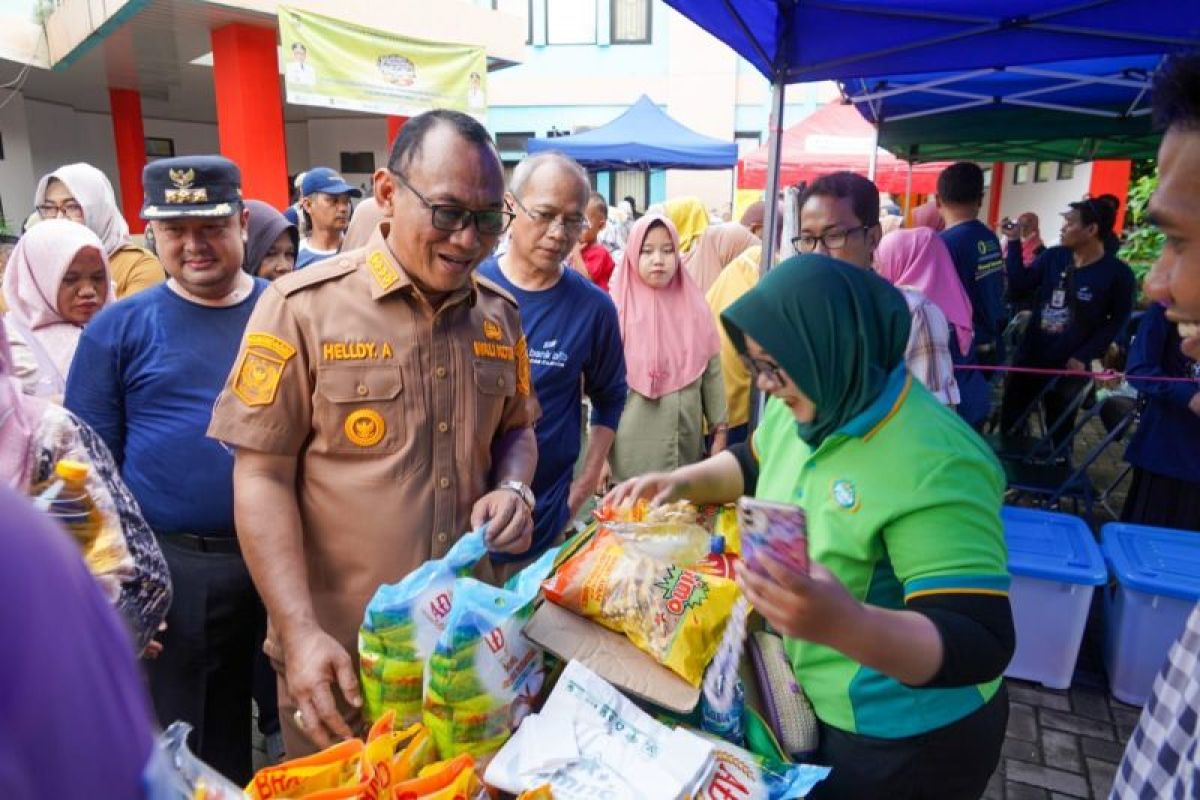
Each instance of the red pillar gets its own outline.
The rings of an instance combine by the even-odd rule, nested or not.
[[[402,116],[395,116],[387,115],[388,137],[388,148],[389,154],[392,145],[403,125],[411,118]]]
[[[144,232],[144,222],[139,218],[143,198],[142,173],[146,161],[145,136],[139,94],[138,90],[109,88],[111,118],[113,126],[122,212],[132,233]]]
[[[989,207],[987,224],[989,228],[994,230],[998,224],[1004,179],[1004,162],[992,162],[991,181],[989,189]]]
[[[237,163],[241,170],[243,196],[264,201],[282,209],[288,205],[287,161],[275,29],[236,23],[212,30],[214,76],[220,153]]]
[[[1117,234],[1122,233],[1127,201],[1128,190],[1131,173],[1131,160],[1101,160],[1093,162],[1089,190],[1089,196],[1094,197],[1104,194],[1113,194],[1120,200],[1116,223],[1114,229]]]

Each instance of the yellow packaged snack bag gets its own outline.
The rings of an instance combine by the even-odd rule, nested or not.
[[[542,584],[546,599],[627,636],[634,644],[698,688],[705,670],[714,656],[733,607],[740,593],[735,581],[670,564],[660,563],[624,543],[618,535],[601,527],[590,543],[561,565],[557,573]]]
[[[317,754],[261,769],[244,789],[245,795],[253,800],[272,800],[276,798],[296,798],[327,789],[333,789],[357,782],[359,757],[365,745],[358,738],[337,744]]]
[[[467,753],[453,759],[432,764],[423,769],[417,778],[401,782],[394,786],[392,796],[393,800],[470,800],[479,794],[481,785],[475,770],[475,759]]]

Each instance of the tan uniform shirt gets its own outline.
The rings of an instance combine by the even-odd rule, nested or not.
[[[309,586],[319,623],[353,654],[366,604],[381,584],[395,582],[432,557],[441,557],[469,526],[472,505],[491,489],[492,446],[498,437],[514,429],[533,426],[540,412],[531,388],[525,341],[515,300],[496,285],[475,276],[466,288],[447,297],[436,313],[389,252],[385,222],[363,249],[348,252],[277,280],[263,293],[250,320],[239,359],[216,406],[208,435],[239,447],[298,457],[296,494],[301,516]]]
[[[166,281],[166,272],[155,255],[146,249],[130,244],[121,247],[108,256],[110,272],[115,289],[116,299],[121,299]]]

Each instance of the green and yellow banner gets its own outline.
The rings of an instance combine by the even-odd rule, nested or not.
[[[410,38],[282,5],[278,7],[280,35],[285,61],[285,86],[289,103],[411,117],[433,108],[449,108],[465,112],[483,120],[486,114],[487,61],[483,47],[433,42]]]

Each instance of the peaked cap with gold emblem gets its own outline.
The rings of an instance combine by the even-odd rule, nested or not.
[[[152,220],[186,217],[228,217],[240,210],[242,199],[240,170],[234,162],[221,156],[207,155],[161,159],[148,164],[143,171],[144,204],[140,213],[143,219]]]

